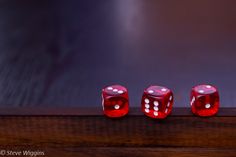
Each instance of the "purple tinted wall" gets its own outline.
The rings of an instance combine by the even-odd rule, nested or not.
[[[191,1],[187,0],[177,1],[173,0],[167,1],[147,0],[104,0],[64,1],[60,0],[36,1],[25,0],[21,1],[13,0],[5,0],[0,3],[0,83],[0,105],[5,106],[101,106],[100,89],[107,85],[118,83],[128,87],[130,96],[131,106],[139,106],[143,89],[148,86],[154,84],[166,86],[174,90],[176,101],[175,106],[184,107],[188,106],[190,88],[194,85],[202,83],[211,83],[217,86],[220,90],[222,106],[229,107],[236,106],[236,74],[235,70],[236,64],[236,1],[232,0],[197,0]]]

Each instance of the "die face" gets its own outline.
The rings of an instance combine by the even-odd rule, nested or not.
[[[111,85],[113,86],[109,86],[103,89],[103,94],[106,96],[119,96],[128,97],[128,93],[127,89],[123,86],[119,85]]]
[[[102,102],[104,114],[109,117],[114,117],[112,118],[119,117],[125,116],[128,113],[129,109],[129,103],[128,92],[126,88],[120,85],[115,85],[107,87],[102,90]]]
[[[218,111],[220,103],[219,102],[219,93],[216,87],[215,87],[211,85],[200,85],[192,88],[190,99],[190,103],[192,111],[195,115],[202,116],[211,116],[215,115]]]
[[[145,89],[143,94],[141,102],[142,106],[142,110],[144,113],[146,115],[152,118],[158,119],[162,119],[169,115],[171,113],[173,104],[173,93],[168,89],[164,87],[158,86],[150,86],[149,88]]]

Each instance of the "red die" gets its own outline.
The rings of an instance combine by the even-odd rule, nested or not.
[[[217,88],[210,85],[199,85],[192,88],[190,99],[192,101],[190,102],[192,111],[195,115],[202,116],[211,116],[217,113],[219,108],[219,94]]]
[[[124,116],[128,113],[129,109],[129,105],[128,90],[124,87],[120,85],[114,85],[107,87],[102,90],[102,102],[104,114],[109,117],[120,117]]]
[[[152,118],[158,119],[162,119],[168,116],[171,112],[173,104],[173,95],[172,91],[165,87],[157,86],[151,86],[144,90],[144,92],[142,98],[142,103],[141,101],[142,106],[142,110],[145,114],[146,115]]]

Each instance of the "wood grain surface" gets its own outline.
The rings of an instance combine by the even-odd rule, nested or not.
[[[23,150],[27,149],[44,151],[47,156],[95,156],[113,156],[125,156],[129,155],[140,156],[225,156],[235,156],[236,148],[236,116],[227,116],[227,112],[232,109],[222,111],[221,115],[206,118],[202,118],[187,114],[180,115],[180,110],[164,120],[154,120],[145,116],[135,112],[121,119],[109,119],[99,113],[96,116],[94,111],[91,115],[45,116],[0,116],[0,149]],[[188,113],[186,111],[182,113]]]

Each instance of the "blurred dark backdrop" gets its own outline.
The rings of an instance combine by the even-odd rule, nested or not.
[[[236,107],[236,27],[236,0],[230,0],[168,0],[164,1],[152,0],[45,0],[38,1],[25,0],[0,0],[0,106],[9,106],[97,106],[101,105],[100,91],[104,86],[117,83],[128,87],[130,96],[131,106],[139,106],[142,93],[144,88],[152,84],[167,86],[174,91],[176,100],[175,106],[188,107],[189,92],[192,86],[201,83],[208,83],[215,84],[220,90],[222,106],[229,107]]]

